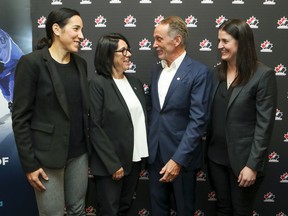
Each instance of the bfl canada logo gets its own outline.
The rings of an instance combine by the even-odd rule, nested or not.
[[[0,165],[1,165],[5,166],[8,162],[9,164],[9,157],[4,157],[0,158]]]
[[[262,3],[265,5],[275,5],[276,4],[274,0],[266,0]]]
[[[91,0],[81,0],[80,4],[92,4]]]

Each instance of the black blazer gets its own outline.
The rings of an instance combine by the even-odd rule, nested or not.
[[[238,176],[241,170],[246,166],[258,172],[257,176],[263,174],[266,161],[267,161],[267,150],[271,137],[275,118],[277,95],[276,79],[274,71],[263,64],[259,62],[256,72],[247,84],[235,87],[231,95],[226,112],[226,122],[225,129],[228,153],[231,166],[236,176]],[[213,72],[213,79],[212,100],[213,100],[219,84],[220,83],[217,76],[217,68]],[[207,143],[210,144],[211,137],[210,133],[213,128],[208,128]],[[223,113],[219,113],[220,116]]]
[[[125,175],[129,174],[131,170],[132,162],[134,139],[133,126],[131,116],[129,110],[123,97],[117,87],[113,79],[104,77],[104,76],[96,74],[89,82],[90,100],[90,111],[91,115],[90,132],[90,143],[92,148],[91,161],[91,171],[93,175],[104,176],[110,176],[123,166]],[[146,118],[147,120],[145,96],[142,83],[137,79],[131,76],[125,75],[141,104]]]
[[[25,172],[31,172],[36,170],[41,167],[45,167],[53,169],[63,168],[66,162],[68,154],[70,127],[69,115],[65,92],[61,79],[56,69],[55,64],[47,48],[43,48],[42,50],[38,50],[29,54],[22,56],[17,66],[15,76],[15,82],[13,108],[12,117],[14,134],[20,159]],[[71,54],[71,58],[73,58],[79,72],[81,92],[84,113],[83,114],[85,133],[88,142],[87,132],[88,124],[88,102],[87,67],[86,61],[75,54]]]

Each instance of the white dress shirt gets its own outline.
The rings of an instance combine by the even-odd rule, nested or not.
[[[161,62],[163,69],[160,75],[158,82],[158,92],[160,105],[161,109],[162,109],[168,90],[173,78],[174,77],[176,73],[186,54],[186,51],[184,51],[178,58],[171,63],[170,67],[168,66],[166,61],[164,60],[161,61]]]
[[[134,131],[134,140],[133,157],[132,161],[134,162],[141,161],[141,158],[148,157],[148,151],[147,140],[146,131],[145,116],[143,111],[142,106],[139,100],[135,94],[134,91],[128,81],[125,75],[123,79],[115,79],[113,78],[127,105],[131,115]]]

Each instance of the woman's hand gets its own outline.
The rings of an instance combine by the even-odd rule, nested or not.
[[[124,177],[124,170],[122,166],[121,168],[114,173],[112,175],[112,179],[115,180],[119,180]]]
[[[256,179],[257,173],[257,171],[255,171],[246,166],[245,166],[241,171],[238,177],[239,188],[240,187],[248,187],[254,184]]]

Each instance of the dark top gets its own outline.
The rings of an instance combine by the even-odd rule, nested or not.
[[[62,80],[66,95],[68,105],[70,121],[71,122],[70,133],[69,144],[68,159],[79,156],[86,152],[86,148],[84,134],[83,116],[82,115],[83,112],[82,101],[80,83],[80,79],[79,74],[73,61],[72,60],[67,64],[61,64],[55,61],[56,67]]]
[[[223,165],[230,166],[230,164],[228,154],[226,136],[225,130],[226,120],[226,112],[228,104],[231,94],[233,90],[233,88],[231,85],[228,90],[227,87],[227,82],[225,81],[221,81],[216,91],[214,100],[212,106],[212,114],[211,118],[212,124],[211,124],[213,129],[212,132],[211,143],[209,144],[208,155],[209,159],[216,163]]]

